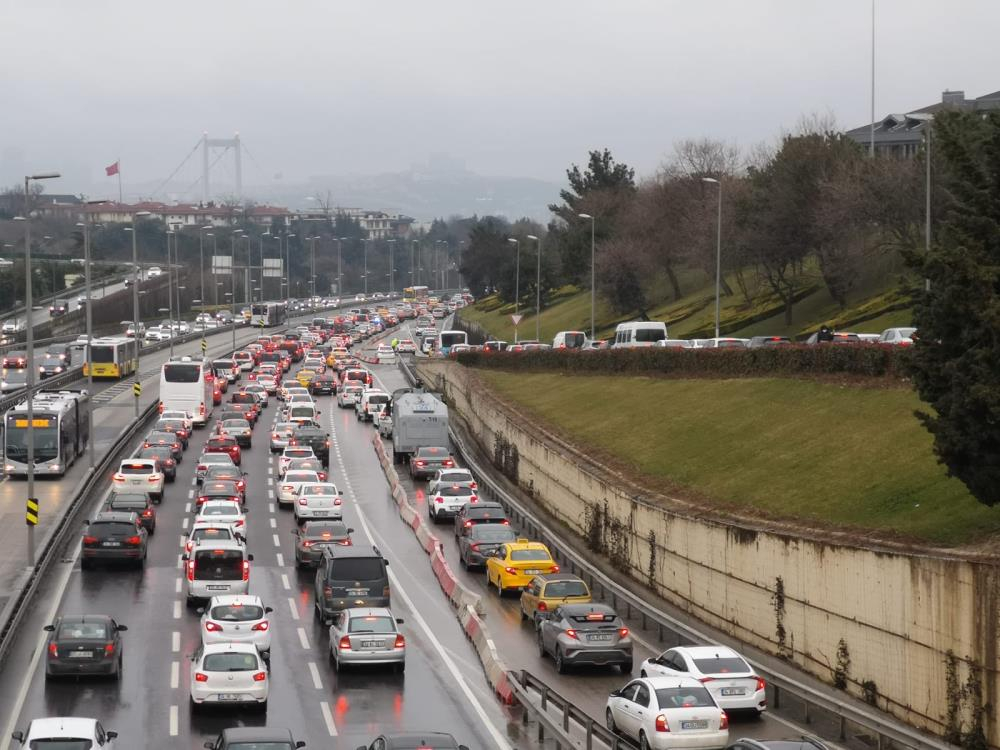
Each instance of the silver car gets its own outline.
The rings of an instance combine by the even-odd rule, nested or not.
[[[270,449],[272,453],[279,453],[289,445],[293,432],[295,424],[290,422],[277,422],[272,429],[270,437]]]
[[[538,653],[542,657],[549,655],[553,657],[558,673],[565,673],[571,665],[616,665],[626,675],[631,674],[633,666],[633,643],[628,629],[614,610],[606,605],[594,603],[563,604],[554,610],[549,618],[539,620],[537,632]]]
[[[403,672],[405,665],[405,638],[397,627],[404,622],[401,618],[394,618],[389,608],[349,608],[333,614],[332,623],[329,628],[330,660],[336,671],[348,665],[392,665],[397,672]]]

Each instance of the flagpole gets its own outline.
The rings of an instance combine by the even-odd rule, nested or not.
[[[117,174],[119,186],[119,205],[123,204],[123,197],[121,176],[120,165],[120,157],[116,160],[117,168]]]

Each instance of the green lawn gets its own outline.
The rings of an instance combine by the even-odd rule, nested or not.
[[[733,506],[752,506],[774,516],[814,520],[839,526],[872,529],[946,545],[961,545],[1000,532],[1000,507],[991,509],[977,503],[958,480],[949,479],[932,454],[931,439],[912,414],[921,404],[909,389],[868,389],[789,379],[690,380],[526,374],[480,371],[480,375],[507,397],[529,408],[581,445],[589,445],[635,468],[637,473]]]

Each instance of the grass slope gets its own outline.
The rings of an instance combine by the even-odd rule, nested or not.
[[[949,479],[932,454],[932,439],[912,415],[920,402],[908,388],[881,390],[786,379],[709,381],[619,377],[613,378],[481,371],[480,376],[507,398],[527,408],[584,447],[589,445],[627,465],[649,480],[682,488],[731,506],[760,509],[770,515],[879,531],[951,546],[971,542],[1000,531],[1000,508],[988,508],[977,503],[958,480]]]

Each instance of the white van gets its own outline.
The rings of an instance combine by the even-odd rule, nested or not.
[[[207,600],[214,596],[225,595],[246,594],[248,590],[250,569],[253,555],[248,553],[245,544],[235,539],[220,540],[206,540],[194,544],[190,552],[184,554],[185,568],[186,597],[189,604],[199,600]]]
[[[624,348],[647,347],[656,346],[657,342],[668,338],[666,323],[660,322],[646,321],[644,322],[634,322],[622,323],[617,326],[612,348]]]
[[[554,350],[565,349],[571,349],[580,350],[584,348],[588,340],[586,334],[581,331],[561,331],[556,334],[553,340],[552,347]]]
[[[316,408],[315,404],[303,402],[291,402],[287,408],[288,415],[286,421],[301,424],[318,424],[318,417],[320,413]]]
[[[161,413],[166,410],[181,410],[191,414],[194,425],[204,426],[211,415],[213,408],[214,379],[209,359],[184,356],[170,358],[161,368],[159,409]]]

